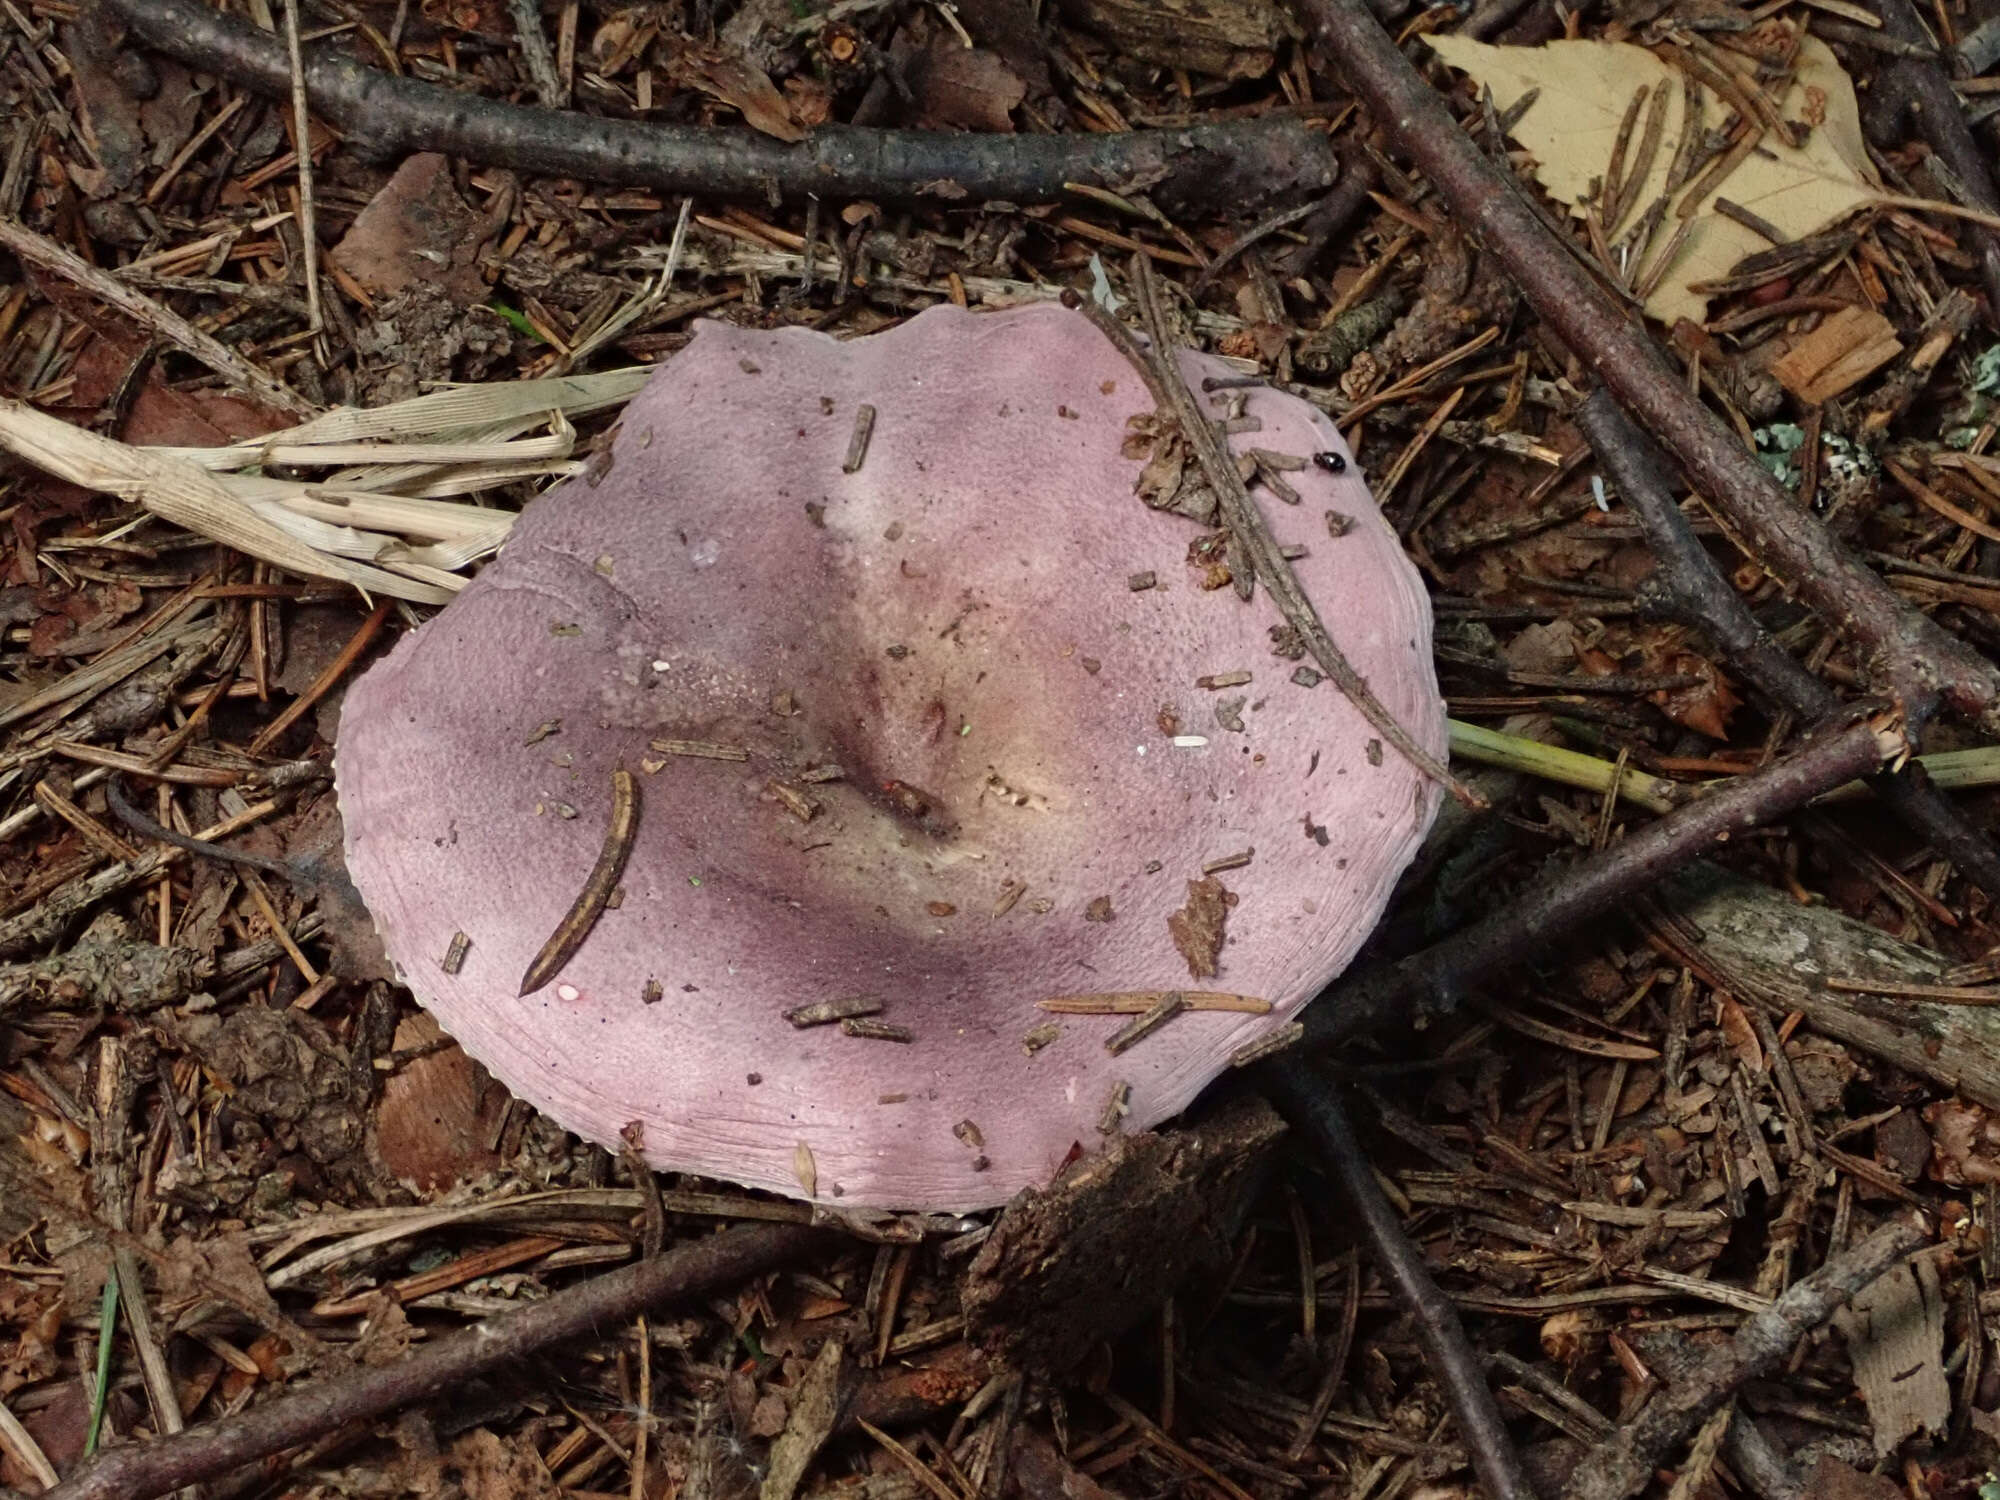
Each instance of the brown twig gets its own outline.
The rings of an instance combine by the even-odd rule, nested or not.
[[[1111,133],[985,134],[820,127],[793,146],[753,130],[661,125],[504,103],[380,72],[334,50],[318,47],[305,58],[306,87],[316,113],[346,132],[352,145],[384,159],[426,150],[525,173],[649,187],[672,193],[764,198],[773,192],[792,197],[1045,201],[1061,198],[1069,182],[1124,192],[1139,182],[1167,213],[1245,204],[1323,190],[1335,179],[1335,159],[1325,136],[1293,118]],[[289,71],[281,42],[245,23],[187,0],[107,0],[106,7],[145,45],[271,98],[289,97]]]
[[[316,678],[311,685],[255,736],[250,745],[251,754],[262,754],[310,709],[320,701],[357,661],[371,643],[386,619],[391,606],[387,599],[379,602],[336,656]]]
[[[1865,723],[1821,735],[1786,758],[1736,780],[1585,858],[1563,876],[1540,881],[1522,897],[1430,948],[1398,962],[1380,965],[1339,981],[1304,1011],[1308,1044],[1325,1047],[1398,1019],[1439,998],[1449,1002],[1470,984],[1540,954],[1583,923],[1617,908],[1717,842],[1777,818],[1847,781],[1871,774],[1904,750],[1901,734]]]
[[[1827,1262],[1739,1326],[1732,1340],[1703,1357],[1686,1379],[1659,1393],[1634,1420],[1622,1426],[1611,1440],[1587,1453],[1564,1492],[1564,1500],[1625,1500],[1643,1488],[1668,1450],[1724,1405],[1745,1382],[1767,1372],[1789,1353],[1799,1338],[1826,1322],[1838,1309],[1922,1243],[1924,1236],[1909,1223],[1893,1222]]]
[[[1336,1090],[1295,1054],[1265,1065],[1261,1080],[1280,1110],[1301,1130],[1332,1171],[1358,1218],[1372,1255],[1399,1305],[1410,1310],[1429,1370],[1442,1388],[1487,1500],[1533,1500],[1534,1495],[1499,1408],[1453,1304],[1432,1278],[1422,1255],[1404,1231],[1376,1179],[1374,1168],[1361,1147]]]
[[[523,997],[548,984],[583,944],[614,893],[637,834],[640,806],[638,782],[629,771],[619,768],[611,772],[612,806],[604,843],[582,889],[557,928],[536,955],[524,975],[519,992]]]
[[[1941,695],[1954,709],[2000,733],[2000,668],[1914,609],[1845,551],[1817,520],[1802,513],[1733,432],[1694,396],[1651,339],[1543,225],[1530,201],[1462,130],[1444,101],[1412,67],[1360,0],[1307,0],[1307,12],[1342,78],[1428,178],[1455,216],[1502,261],[1542,320],[1658,438],[1764,563],[1860,649],[1881,689],[1901,700],[1911,726],[1921,728]]]
[[[1576,412],[1576,423],[1627,504],[1645,527],[1655,560],[1655,572],[1642,590],[1641,602],[1662,615],[1700,630],[1719,648],[1729,665],[1783,708],[1810,724],[1842,711],[1838,695],[1791,656],[1761,626],[1702,545],[1673,498],[1657,450],[1601,387]],[[1922,767],[1913,761],[1869,779],[1869,784],[1901,818],[1991,896],[2000,897],[2000,854],[1930,782]]]
[[[48,1494],[51,1500],[145,1500],[216,1477],[246,1464],[323,1436],[347,1424],[361,1422],[460,1389],[466,1382],[523,1361],[551,1345],[620,1328],[640,1311],[747,1279],[805,1256],[831,1241],[828,1232],[801,1225],[767,1224],[729,1230],[566,1289],[503,1317],[488,1320],[419,1348],[398,1362],[313,1382],[246,1412],[190,1430],[177,1437],[115,1448]]]
[[[1259,579],[1321,668],[1384,740],[1423,774],[1437,781],[1468,807],[1483,806],[1483,800],[1457,780],[1437,758],[1422,748],[1378,699],[1329,635],[1212,425],[1181,375],[1149,262],[1142,253],[1133,257],[1129,274],[1151,345],[1142,349],[1132,332],[1092,300],[1073,300],[1140,373],[1160,410],[1172,415],[1218,499],[1222,522],[1244,548]]]

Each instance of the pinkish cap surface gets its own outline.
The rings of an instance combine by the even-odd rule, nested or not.
[[[653,1164],[853,1206],[963,1210],[997,1204],[1098,1144],[1108,1098],[1129,1084],[1128,1130],[1178,1113],[1239,1049],[1282,1025],[1356,953],[1429,825],[1439,796],[1329,683],[1301,687],[1272,643],[1276,606],[1205,589],[1186,555],[1199,529],[1136,499],[1127,418],[1152,408],[1139,376],[1081,314],[1047,304],[982,315],[941,305],[888,332],[843,343],[803,328],[758,333],[707,322],[625,410],[608,475],[570,481],[533,503],[497,561],[351,689],[336,766],[351,872],[408,984],[455,1038],[522,1098],[599,1144],[638,1120]],[[1336,640],[1418,742],[1442,757],[1446,733],[1421,583],[1351,465],[1286,473],[1301,505],[1254,490],[1280,541],[1310,548],[1294,566]],[[522,974],[578,896],[603,846],[617,767],[637,775],[643,811],[617,899],[552,983],[520,997]],[[1036,1004],[1050,995],[1192,989],[1264,997],[1271,1015],[1187,1011],[1117,1057],[1104,1044],[1129,1017],[1050,1015]],[[1248,850],[1251,860],[1216,876],[1234,897],[1214,978],[1195,980],[1167,925],[1205,865]],[[1253,388],[1246,407],[1264,426],[1234,443],[1301,457],[1344,446],[1328,420],[1294,397]],[[851,996],[873,996],[907,1043],[792,1026],[785,1011]],[[648,748],[657,739],[732,746],[748,760],[711,759]],[[863,403],[877,412],[859,471],[843,472]],[[441,965],[458,932],[470,943],[455,974]],[[1248,672],[1248,684],[1208,690],[1197,679]],[[1052,1023],[1060,1034],[1031,1054],[1023,1038]],[[1224,367],[1188,352],[1193,382]],[[1328,536],[1328,509],[1354,519],[1347,535]]]

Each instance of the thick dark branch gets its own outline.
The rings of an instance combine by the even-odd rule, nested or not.
[[[1430,1373],[1439,1381],[1488,1500],[1535,1500],[1501,1413],[1453,1305],[1433,1280],[1419,1249],[1409,1240],[1379,1185],[1334,1087],[1315,1073],[1307,1062],[1293,1054],[1266,1065],[1260,1079],[1275,1103],[1327,1163],[1360,1219],[1373,1258],[1399,1304],[1410,1309]]]
[[[1867,1239],[1826,1262],[1740,1326],[1731,1342],[1708,1353],[1684,1380],[1661,1392],[1609,1442],[1589,1451],[1565,1491],[1565,1500],[1626,1500],[1646,1486],[1657,1463],[1735,1393],[1744,1382],[1766,1373],[1788,1355],[1800,1337],[1825,1323],[1847,1300],[1882,1275],[1924,1241],[1920,1231],[1901,1222],[1884,1226]]]
[[[1425,83],[1360,0],[1305,0],[1307,10],[1345,85],[1362,97],[1381,126],[1420,168],[1454,213],[1505,264],[1542,320],[1665,445],[1692,481],[1724,512],[1758,557],[1861,651],[1881,690],[1900,698],[1913,726],[1922,726],[1941,693],[1957,710],[2000,733],[2000,669],[1910,606],[1846,552],[1816,519],[1802,514],[1736,435],[1695,397],[1646,333],[1544,227],[1529,200],[1463,132],[1442,97]]]
[[[686,1244],[660,1256],[571,1287],[504,1317],[489,1320],[423,1346],[396,1363],[315,1381],[243,1413],[168,1438],[110,1449],[79,1474],[48,1492],[49,1500],[145,1500],[217,1477],[246,1464],[325,1435],[348,1423],[368,1421],[400,1408],[444,1395],[559,1342],[614,1331],[638,1313],[677,1298],[712,1291],[800,1259],[829,1241],[829,1232],[797,1224],[767,1224],[731,1230]]]
[[[1811,725],[1842,711],[1837,694],[1790,655],[1761,626],[1702,545],[1673,498],[1660,454],[1601,387],[1577,410],[1576,423],[1626,502],[1645,527],[1657,566],[1643,593],[1657,598],[1661,613],[1700,630],[1719,648],[1730,666],[1784,709]],[[2000,897],[2000,851],[1965,819],[1913,760],[1899,772],[1884,772],[1868,782],[1889,807],[1991,896]]]
[[[1303,1012],[1308,1044],[1326,1046],[1389,1023],[1440,997],[1454,998],[1472,984],[1537,956],[1587,921],[1616,909],[1716,843],[1779,817],[1844,783],[1873,773],[1902,750],[1901,736],[1859,723],[1812,740],[1791,755],[1716,790],[1587,857],[1568,871],[1540,882],[1515,901],[1421,953],[1337,982]]]
[[[530,173],[651,187],[666,192],[727,196],[812,195],[840,198],[1045,201],[1060,197],[1071,181],[1121,192],[1149,191],[1170,213],[1243,207],[1262,200],[1322,191],[1336,178],[1336,161],[1326,137],[1291,118],[1109,134],[978,134],[823,127],[793,146],[751,130],[654,125],[497,102],[375,70],[321,46],[306,59],[306,87],[313,109],[368,151],[386,156],[430,150]],[[289,98],[290,74],[284,49],[275,37],[190,0],[104,0],[137,39],[189,65],[274,98]]]

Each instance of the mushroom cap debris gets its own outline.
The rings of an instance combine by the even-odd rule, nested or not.
[[[471,1056],[563,1126],[605,1145],[636,1121],[652,1164],[850,1207],[969,1211],[1046,1182],[1074,1154],[1177,1113],[1244,1048],[1281,1030],[1362,945],[1430,823],[1440,796],[1285,639],[1276,605],[1223,588],[1199,527],[1136,498],[1152,404],[1140,375],[1079,312],[1044,304],[983,315],[941,305],[883,333],[843,342],[799,327],[762,333],[706,322],[627,407],[608,459],[532,503],[498,560],[348,693],[336,763],[350,870],[404,979]],[[1347,450],[1330,422],[1296,397],[1253,387],[1232,445],[1281,456],[1254,493],[1335,640],[1416,742],[1442,757],[1446,737],[1423,588],[1351,462],[1294,462]],[[521,980],[603,860],[619,770],[636,785],[640,817],[614,892],[558,973],[524,995]],[[1136,993],[1125,1014],[1053,1013],[1038,1001]],[[1185,373],[1198,391],[1224,363],[1188,351]],[[1205,1008],[1214,994],[1269,1001],[1267,1014]],[[812,1005],[837,1015],[825,1025],[787,1018]]]

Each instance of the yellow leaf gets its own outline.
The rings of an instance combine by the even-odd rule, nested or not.
[[[1688,286],[1722,277],[1744,256],[1772,248],[1760,234],[1713,211],[1718,195],[1750,210],[1793,239],[1810,235],[1883,196],[1863,144],[1853,85],[1827,47],[1809,36],[1799,50],[1794,81],[1778,104],[1784,120],[1823,122],[1807,128],[1803,147],[1792,148],[1771,132],[1726,178],[1703,197],[1672,263],[1646,300],[1646,311],[1671,325],[1680,318],[1703,319],[1708,299]],[[1637,90],[1664,87],[1666,111],[1661,139],[1633,209],[1606,237],[1614,243],[1662,193],[1685,125],[1681,74],[1636,44],[1568,39],[1530,48],[1491,45],[1440,34],[1425,39],[1443,61],[1490,89],[1502,114],[1532,88],[1541,92],[1512,130],[1513,139],[1535,157],[1534,173],[1548,193],[1581,216],[1594,179],[1605,178],[1620,125]],[[1681,190],[1636,264],[1647,269],[1675,235]],[[1697,130],[1714,130],[1732,114],[1732,108],[1703,85]],[[1644,110],[1626,148],[1626,171],[1631,170],[1644,130]]]

